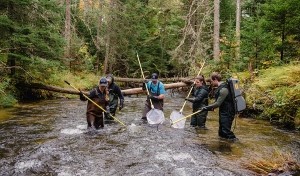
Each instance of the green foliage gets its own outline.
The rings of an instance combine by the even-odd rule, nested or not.
[[[300,1],[294,0],[289,1],[281,0],[248,0],[243,3],[242,9],[241,32],[241,54],[240,52],[241,59],[238,61],[234,60],[236,47],[235,42],[235,6],[234,1],[226,1],[221,2],[220,16],[221,20],[221,58],[223,59],[219,65],[224,69],[229,69],[239,71],[247,70],[250,65],[250,69],[262,69],[283,64],[295,60],[299,59],[299,29],[298,24],[300,23],[299,18]]]
[[[278,63],[280,63],[279,57],[276,56],[274,47],[275,39],[273,35],[263,30],[262,25],[266,22],[263,20],[259,19],[259,17],[253,16],[255,17],[250,17],[244,18],[243,24],[242,27],[242,39],[241,52],[242,60],[246,61],[248,61],[243,63],[252,63],[253,67],[257,69],[268,68],[268,67],[278,65]],[[246,67],[247,69],[247,65],[244,65],[244,69]],[[253,31],[254,27],[256,30]]]
[[[220,1],[220,19],[221,25],[220,27],[221,33],[226,33],[227,29],[228,31],[229,26],[231,26],[235,24],[235,16],[236,12],[235,1],[229,0],[225,1]]]
[[[136,76],[140,77],[139,65],[137,61],[136,52],[138,52],[142,63],[143,70],[144,70],[150,73],[155,72],[159,72],[161,76],[171,74],[169,68],[172,67],[169,62],[171,57],[168,51],[172,49],[176,45],[176,41],[178,26],[178,18],[175,10],[167,7],[151,6],[145,6],[145,4],[135,0],[129,0],[125,5],[125,10],[122,14],[123,28],[119,27],[124,30],[118,32],[121,34],[119,41],[121,41],[119,46],[117,46],[123,54],[118,54],[118,66],[115,66],[116,70],[119,70],[119,75],[123,75],[125,73],[134,77]]]
[[[247,104],[252,105],[248,107],[253,107],[256,109],[264,110],[260,117],[266,118],[284,125],[290,128],[294,128],[296,118],[299,118],[300,96],[300,85],[298,80],[300,79],[300,68],[299,62],[285,67],[271,68],[262,71],[256,81],[251,86],[247,91]]]
[[[33,56],[37,56],[45,58],[58,59],[61,55],[63,46],[63,42],[62,38],[60,34],[60,23],[61,17],[58,13],[58,6],[54,0],[49,1],[45,1],[21,0],[23,1],[15,0],[10,1],[6,1],[6,3],[2,4],[0,11],[0,32],[6,35],[0,39],[0,44],[3,44],[7,49],[1,52],[11,53],[18,55],[20,59]]]
[[[79,88],[91,88],[97,84],[100,76],[94,75],[96,68],[101,70],[105,57],[109,54],[109,71],[118,76],[135,77],[142,77],[136,55],[138,51],[145,75],[149,76],[153,72],[158,72],[161,77],[183,76],[196,75],[202,61],[207,60],[203,73],[209,75],[212,70],[221,72],[225,77],[233,76],[235,72],[250,70],[255,72],[245,74],[241,81],[247,85],[255,73],[259,74],[258,80],[247,94],[248,104],[254,105],[259,109],[264,110],[262,117],[273,118],[277,117],[283,121],[289,120],[293,117],[299,117],[299,111],[296,107],[299,99],[297,92],[299,90],[297,82],[289,73],[296,74],[295,69],[290,66],[283,67],[283,71],[271,70],[275,66],[282,65],[286,62],[299,60],[300,37],[299,24],[299,0],[245,0],[242,7],[241,34],[241,60],[235,60],[236,39],[235,34],[235,0],[221,1],[220,9],[221,27],[221,62],[217,63],[211,60],[212,52],[213,2],[207,0],[202,2],[185,0],[181,1],[173,0],[164,1],[160,0],[147,1],[131,0],[116,1],[113,5],[108,1],[91,0],[87,9],[79,6],[79,1],[72,1],[72,17],[71,53],[69,58],[63,58],[64,43],[63,38],[65,9],[65,5],[58,5],[58,1],[54,0],[45,1],[27,0],[2,0],[0,7],[0,58],[3,63],[11,63],[16,69],[15,75],[10,75],[7,68],[0,78],[9,78],[1,84],[1,90],[10,97],[5,102],[13,102],[14,97],[20,98],[23,89],[16,90],[21,83],[40,83],[61,86],[67,86],[63,81],[68,80]],[[49,96],[44,91],[33,92],[42,96]],[[268,68],[273,77],[260,70]],[[284,60],[280,59],[280,51],[284,51]]]
[[[276,44],[276,48],[278,52],[281,52],[281,61],[288,63],[292,58],[297,57],[297,49],[294,44],[294,42],[299,42],[300,36],[299,32],[300,32],[299,26],[300,20],[300,0],[291,0],[287,1],[283,0],[270,0],[266,3],[262,5],[263,9],[262,10],[263,14],[262,18],[265,22],[264,26],[265,30],[273,34],[277,37],[278,42],[274,44]]]
[[[24,91],[19,85],[23,83],[28,83],[36,81],[36,79],[40,81],[47,79],[50,74],[51,76],[51,69],[55,68],[58,64],[52,65],[54,60],[60,60],[63,52],[63,44],[64,46],[63,38],[60,33],[61,27],[61,10],[56,0],[43,1],[27,0],[9,0],[1,2],[0,10],[0,33],[3,34],[0,39],[0,54],[7,56],[2,61],[2,63],[6,63],[11,67],[16,70],[16,73],[10,75],[9,84],[13,91],[9,91],[7,95],[7,101],[13,100],[13,97],[19,97]],[[20,88],[17,92],[14,88]],[[8,77],[8,74],[4,74],[5,77]]]
[[[5,108],[14,106],[17,102],[16,98],[12,95],[14,89],[10,84],[9,85],[10,81],[9,79],[4,77],[0,77],[0,108]]]
[[[16,105],[17,101],[15,97],[11,95],[2,95],[0,98],[0,108],[3,108],[14,107],[12,106]]]

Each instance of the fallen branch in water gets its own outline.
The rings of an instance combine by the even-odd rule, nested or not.
[[[63,88],[55,86],[41,84],[39,83],[31,83],[23,86],[28,87],[32,89],[40,89],[45,90],[62,93],[71,94],[79,94],[78,91],[76,91],[72,89]],[[145,91],[143,91],[141,87],[139,88],[134,88],[122,90],[120,91],[125,95],[132,95],[145,93]],[[172,89],[189,86],[190,85],[183,82],[178,82],[176,83],[164,84],[166,90],[168,89]],[[87,93],[89,92],[85,92],[83,93]]]
[[[180,82],[189,83],[193,83],[193,79],[195,78],[183,78],[175,77],[173,78],[159,78],[160,81],[164,83],[171,82]],[[118,82],[127,82],[142,83],[144,82],[144,79],[140,78],[126,78],[114,77],[114,80]]]

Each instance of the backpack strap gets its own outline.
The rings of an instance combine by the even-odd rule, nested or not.
[[[160,83],[159,81],[157,87],[158,85],[157,89],[157,93],[156,91],[158,97],[160,95],[160,91],[159,87]],[[152,82],[151,80],[150,89],[150,93],[152,89]]]
[[[157,93],[157,95],[160,95],[160,89],[159,88],[160,82],[158,82]]]

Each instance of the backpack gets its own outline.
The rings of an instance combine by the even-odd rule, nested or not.
[[[239,83],[238,79],[232,78],[230,78],[226,80],[226,81],[228,85],[229,91],[232,97],[234,105],[235,112],[236,114],[239,113],[245,109],[246,109],[246,102],[243,96],[242,95],[240,87],[239,89],[238,81]]]

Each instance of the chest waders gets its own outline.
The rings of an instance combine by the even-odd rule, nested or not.
[[[231,130],[233,119],[234,121],[235,112],[233,100],[227,83],[222,83],[218,88],[215,95],[216,99],[217,100],[220,95],[220,91],[223,87],[224,88],[228,89],[228,94],[225,99],[222,103],[219,108],[219,129],[218,133],[220,137],[228,139],[232,139],[236,138],[234,134]]]
[[[143,111],[143,117],[146,117],[148,121],[149,124],[157,124],[157,125],[161,124],[165,120],[163,112],[163,100],[151,100],[153,105],[154,109],[151,108],[151,105],[149,97],[148,97],[146,101],[145,107]],[[160,82],[158,82],[157,89],[157,90],[154,94],[152,91],[152,81],[149,87],[150,94],[154,96],[159,96],[160,94],[160,90],[159,88]]]
[[[197,97],[202,94],[204,96],[205,93],[205,98],[200,102],[193,102],[192,106],[193,108],[193,113],[198,111],[202,109],[201,108],[208,105],[208,91],[206,91],[204,87],[203,87],[196,89],[193,94],[194,97]],[[206,121],[208,113],[208,111],[201,111],[201,112],[194,114],[191,118],[190,126],[191,125],[193,127],[199,127],[201,129],[206,129]]]
[[[115,91],[115,87],[114,84],[111,88],[110,90],[109,88],[109,102],[110,112],[114,117],[117,108],[118,106],[118,95],[113,91]]]

